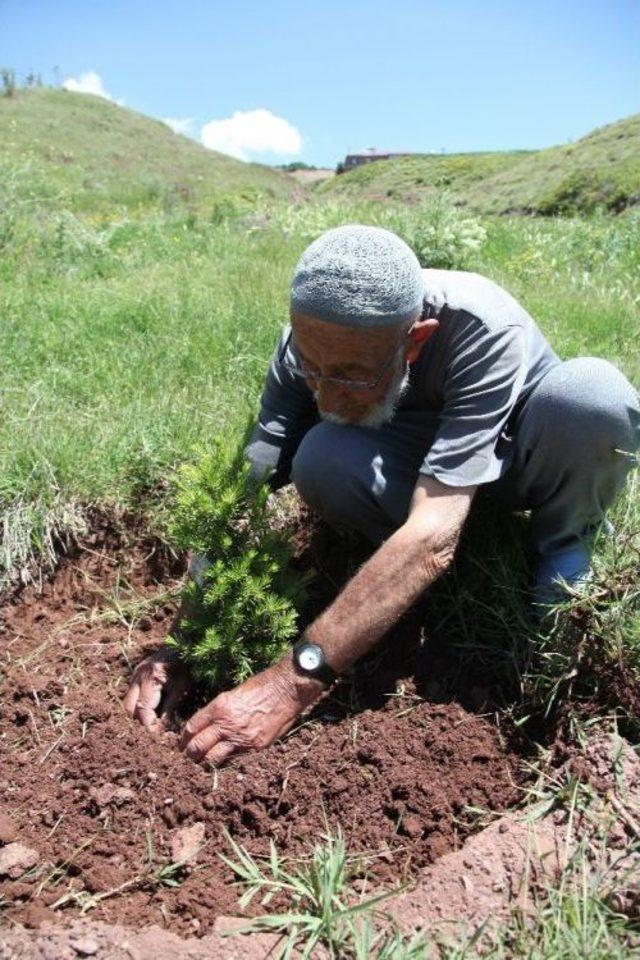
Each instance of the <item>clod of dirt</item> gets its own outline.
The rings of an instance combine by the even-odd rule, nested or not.
[[[72,939],[70,941],[70,945],[79,956],[84,957],[94,956],[99,950],[99,944],[96,939],[89,937],[85,937],[78,940]]]
[[[13,822],[9,816],[5,812],[0,812],[0,846],[11,842],[17,839],[17,831]]]
[[[131,789],[127,787],[119,787],[111,783],[107,783],[99,787],[92,787],[89,792],[89,795],[96,805],[99,811],[111,804],[118,807],[135,799],[135,792]]]
[[[37,851],[22,844],[17,842],[12,842],[0,849],[0,876],[8,877],[11,879],[16,879],[23,873],[35,865],[40,859],[39,855]]]
[[[204,843],[205,837],[205,823],[198,821],[192,825],[178,829],[171,838],[171,853],[173,862],[192,865],[196,862],[198,854]]]
[[[37,904],[28,904],[24,911],[22,919],[25,926],[30,929],[37,929],[45,922],[56,923],[56,915],[50,908]]]

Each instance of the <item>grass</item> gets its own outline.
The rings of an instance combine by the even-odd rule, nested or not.
[[[47,246],[52,237],[46,231],[39,249],[35,226],[25,247],[17,246],[3,262],[1,356],[3,415],[0,431],[0,500],[8,534],[3,540],[5,567],[22,563],[32,545],[46,543],[68,504],[98,500],[132,504],[164,479],[174,463],[187,458],[194,447],[206,444],[221,427],[234,431],[254,407],[270,351],[286,312],[286,293],[291,256],[282,237],[247,236],[241,231],[160,217],[139,223],[121,223],[104,254],[95,255],[91,247],[54,256]]]
[[[449,189],[458,204],[485,214],[534,213],[546,215],[588,213],[599,207],[617,211],[640,202],[640,113],[596,130],[572,144],[535,151],[415,156],[375,162],[325,182],[318,189],[319,195],[358,199],[415,199],[438,190]]]
[[[382,939],[374,933],[372,922],[378,906],[396,891],[380,893],[368,898],[356,895],[351,882],[354,874],[363,872],[361,858],[348,857],[342,833],[330,834],[315,846],[309,860],[296,862],[293,866],[284,865],[272,841],[269,860],[262,864],[226,834],[232,857],[221,854],[221,859],[229,866],[245,889],[238,903],[243,910],[256,898],[266,908],[274,898],[283,898],[288,905],[285,912],[265,914],[251,921],[245,929],[253,931],[268,930],[286,935],[281,944],[279,956],[299,955],[303,958],[313,957],[317,947],[323,946],[331,958],[363,958],[372,956],[371,950],[382,946]]]
[[[222,426],[233,432],[255,408],[270,353],[287,315],[289,276],[307,237],[274,226],[247,232],[247,224],[229,220],[215,226],[204,219],[157,215],[134,221],[116,214],[107,225],[80,221],[88,236],[80,245],[66,244],[65,231],[16,201],[17,231],[1,262],[0,308],[5,319],[0,333],[3,416],[0,426],[0,499],[12,533],[4,544],[19,539],[16,516],[37,529],[29,513],[43,515],[37,540],[46,541],[47,512],[53,511],[50,526],[72,501],[108,500],[129,503],[158,484],[175,463],[188,458],[194,447],[206,445]],[[517,219],[487,222],[486,242],[468,255],[465,263],[504,283],[528,307],[562,357],[590,353],[607,356],[637,382],[640,372],[640,353],[635,342],[639,312],[639,222],[636,216],[615,220],[530,222]],[[344,219],[373,220],[370,208],[345,210]],[[411,215],[399,207],[397,221]]]

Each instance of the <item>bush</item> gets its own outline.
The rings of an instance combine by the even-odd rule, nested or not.
[[[440,193],[434,197],[426,199],[414,207],[391,209],[380,225],[392,230],[402,237],[414,251],[422,267],[440,269],[468,269],[472,264],[474,254],[481,248],[486,238],[486,230],[476,218],[463,214],[455,208],[446,193]]]
[[[605,206],[606,188],[598,171],[576,169],[569,173],[549,190],[539,201],[537,212],[545,216],[568,216],[592,213],[600,206]]]
[[[62,273],[73,271],[78,272],[84,277],[99,276],[106,276],[115,264],[116,257],[110,248],[111,228],[94,226],[89,220],[80,218],[67,209],[61,209],[51,216],[45,216],[41,218],[36,228],[38,236],[38,253],[49,269]]]
[[[2,67],[0,70],[0,79],[2,86],[2,94],[7,97],[13,97],[16,91],[16,81],[15,72],[13,69]]]
[[[212,451],[202,455],[196,463],[182,466],[177,475],[171,533],[180,547],[206,557],[210,564],[199,577],[188,582],[183,593],[183,615],[175,636],[168,639],[196,678],[210,687],[240,682],[256,671],[263,669],[282,655],[297,632],[298,617],[297,606],[303,601],[305,577],[292,571],[290,564],[292,552],[285,535],[270,526],[267,486],[258,486],[250,475],[249,464],[244,461],[243,448],[233,452],[219,439]]]

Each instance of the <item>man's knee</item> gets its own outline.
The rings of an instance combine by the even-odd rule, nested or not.
[[[336,425],[329,422],[321,422],[308,431],[301,443],[292,463],[291,478],[303,500],[328,520],[335,522],[343,520],[347,523],[356,511],[357,500],[364,495],[366,480],[367,452],[362,449],[363,443],[355,429]]]
[[[554,448],[561,454],[599,459],[619,456],[618,450],[632,455],[638,448],[640,441],[640,408],[637,392],[620,371],[606,360],[595,358],[575,358],[552,368],[543,379],[528,402],[529,428],[533,423],[534,431],[550,449]]]

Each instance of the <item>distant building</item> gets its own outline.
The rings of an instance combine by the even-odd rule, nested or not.
[[[383,160],[412,155],[411,152],[390,152],[380,151],[372,148],[361,153],[348,154],[343,162],[339,163],[337,169],[337,173],[343,173],[356,167],[370,163],[379,160]]]

